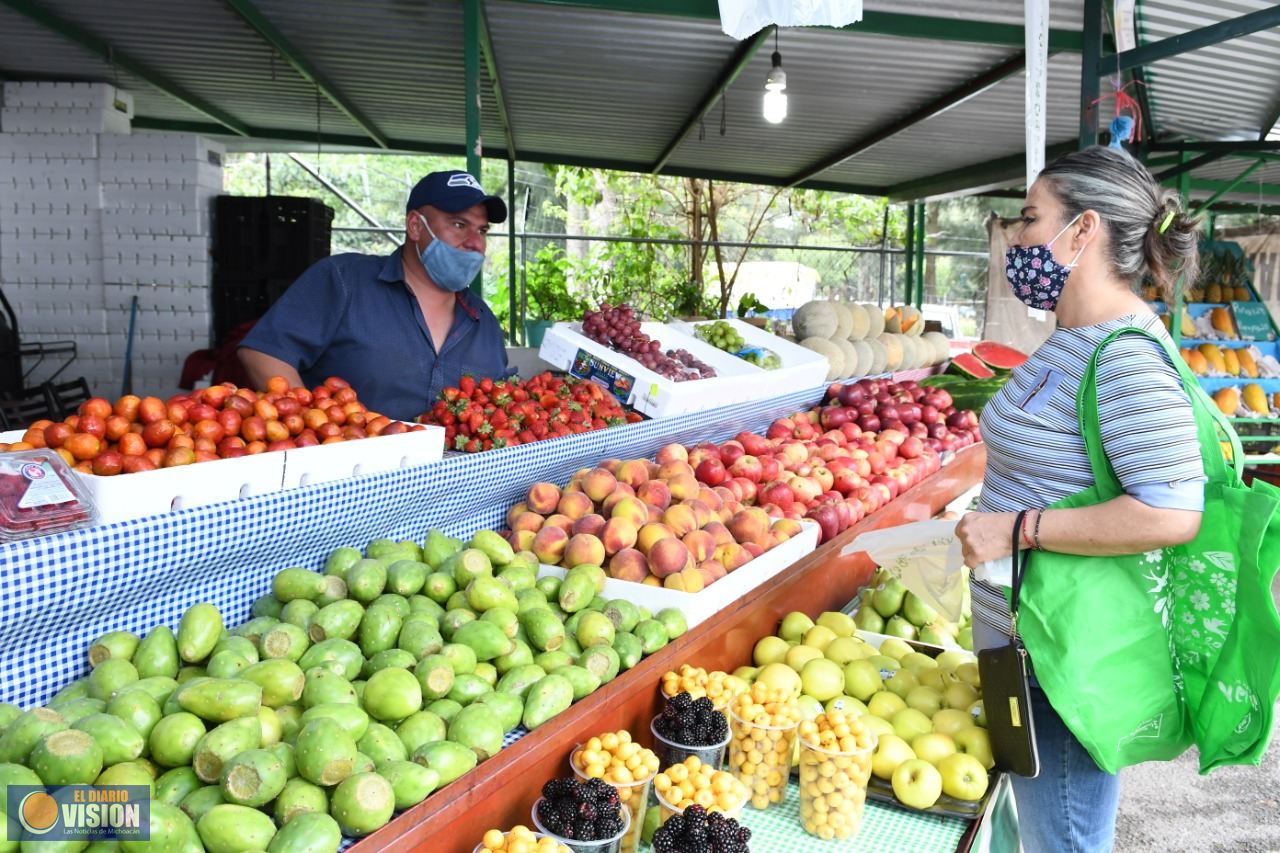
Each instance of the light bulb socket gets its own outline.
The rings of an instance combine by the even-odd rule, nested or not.
[[[772,55],[772,66],[770,71],[767,75],[765,85],[765,89],[776,89],[780,91],[786,89],[786,74],[782,67],[781,60],[781,56],[778,51],[774,51]]]

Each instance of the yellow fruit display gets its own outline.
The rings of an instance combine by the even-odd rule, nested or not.
[[[1252,412],[1259,415],[1268,415],[1270,411],[1266,394],[1258,384],[1251,383],[1244,386],[1243,397],[1244,402],[1247,408]]]
[[[1221,374],[1226,372],[1226,365],[1222,351],[1217,345],[1206,343],[1200,345],[1198,350],[1206,361],[1208,369],[1205,373],[1212,372]]]
[[[1215,403],[1223,414],[1230,416],[1234,416],[1240,405],[1240,394],[1238,389],[1234,387],[1225,387],[1214,393],[1213,398]]]
[[[1206,301],[1214,303],[1226,301],[1223,297],[1223,289],[1220,284],[1214,283],[1207,286],[1206,291]]]
[[[1231,311],[1227,308],[1213,308],[1210,312],[1211,322],[1214,329],[1230,338],[1236,338],[1236,333]]]
[[[1236,350],[1240,368],[1240,375],[1250,378],[1258,378],[1259,372],[1256,362],[1247,348]]]
[[[1234,297],[1235,301],[1250,301],[1252,297],[1247,286],[1236,286],[1234,289]]]
[[[1232,376],[1239,376],[1241,373],[1241,364],[1237,355],[1237,350],[1233,348],[1223,348],[1222,352],[1226,372]]]
[[[1194,374],[1198,376],[1204,376],[1208,375],[1209,365],[1204,355],[1196,349],[1189,349],[1183,348],[1181,352],[1183,358],[1191,369]]]

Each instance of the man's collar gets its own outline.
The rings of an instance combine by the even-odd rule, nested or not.
[[[378,280],[390,283],[407,283],[404,271],[403,247],[399,247],[388,255],[378,276]],[[456,304],[474,321],[480,321],[479,313],[469,300],[474,298],[468,289],[455,294]]]

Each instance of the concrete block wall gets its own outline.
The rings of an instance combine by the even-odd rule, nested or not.
[[[107,84],[5,82],[0,109],[0,285],[16,311],[23,341],[76,341],[78,358],[59,378],[85,376],[94,392],[112,399],[121,392],[132,298],[139,297],[132,351],[133,391],[165,397],[176,392],[185,355],[211,344],[212,201],[222,190],[223,147],[209,139],[187,134],[132,133],[133,97]],[[32,373],[33,382],[44,379],[57,362],[49,359]]]

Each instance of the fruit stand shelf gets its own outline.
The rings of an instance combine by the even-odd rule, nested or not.
[[[481,773],[472,773],[439,791],[354,847],[354,851],[391,851],[429,850],[433,853],[470,853],[487,828],[527,824],[541,782],[568,772],[568,758],[575,745],[593,733],[618,730],[647,731],[652,717],[660,711],[660,675],[685,663],[728,672],[750,661],[756,639],[772,632],[784,614],[797,609],[811,613],[841,609],[869,579],[875,567],[866,554],[840,556],[840,550],[862,532],[931,518],[981,479],[986,457],[984,446],[977,445],[964,450],[938,472],[792,566],[752,596],[740,599],[663,649],[486,762]],[[958,849],[967,849],[976,822],[961,840]]]

